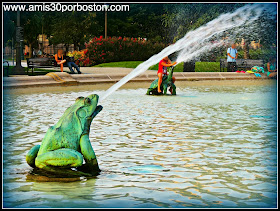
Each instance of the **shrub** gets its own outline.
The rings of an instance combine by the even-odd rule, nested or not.
[[[83,66],[87,66],[86,63],[85,59],[86,61],[85,52],[87,50],[82,50],[80,51],[74,51],[72,54],[74,58],[77,65]]]
[[[259,60],[257,59],[262,59],[265,63],[269,61],[269,58],[273,56],[276,57],[277,54],[275,53],[278,52],[274,49],[273,49],[265,48],[267,49],[260,48],[258,49],[250,49],[249,52],[249,59],[254,59]],[[245,50],[241,49],[239,50],[238,51],[238,59],[243,59],[244,57],[244,51]]]
[[[110,37],[105,40],[101,35],[99,38],[95,37],[85,44],[86,50],[80,52],[76,52],[76,56],[81,66],[91,66],[103,63],[122,61],[145,61],[153,55],[161,51],[167,45],[160,43],[153,43],[149,41],[142,39],[122,37]]]

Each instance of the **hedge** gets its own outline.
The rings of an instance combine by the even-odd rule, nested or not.
[[[73,52],[75,59],[79,61],[77,63],[81,66],[91,66],[103,63],[122,61],[137,61],[141,60],[144,61],[156,54],[166,47],[166,45],[158,42],[154,43],[150,41],[145,41],[147,40],[136,38],[118,37],[110,37],[106,39],[101,36],[99,38],[95,37],[87,43],[85,43],[86,49],[82,51],[77,51]]]

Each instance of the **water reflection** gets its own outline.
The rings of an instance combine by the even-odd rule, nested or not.
[[[46,182],[32,181],[27,178],[31,169],[25,162],[25,155],[32,146],[40,144],[49,126],[54,125],[68,106],[72,105],[77,97],[90,95],[92,91],[84,91],[60,93],[39,93],[16,95],[6,95],[4,101],[3,138],[3,197],[4,207],[24,208],[65,207],[166,207],[216,207],[276,207],[277,162],[276,89],[276,85],[256,86],[246,85],[240,86],[226,85],[224,86],[187,86],[178,88],[178,96],[146,96],[144,88],[119,90],[102,103],[104,109],[94,120],[91,127],[90,138],[102,171],[96,178],[90,179],[82,178],[78,181],[68,182]],[[102,95],[102,89],[93,92]]]

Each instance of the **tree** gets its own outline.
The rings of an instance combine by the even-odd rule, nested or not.
[[[163,22],[166,27],[169,28],[169,36],[174,42],[184,36],[186,33],[199,27],[214,19],[223,13],[231,12],[235,10],[240,7],[245,6],[244,3],[235,4],[221,3],[214,3],[204,4],[206,3],[192,4],[189,3],[185,4],[176,4],[169,6],[165,9],[167,13],[164,15]],[[245,25],[240,27],[233,30],[228,30],[228,33],[223,33],[229,36],[233,43],[243,38],[245,40],[244,53],[244,58],[250,58],[249,51],[249,46],[250,42],[256,40],[260,40],[262,45],[267,47],[271,45],[276,43],[277,39],[277,20],[276,16],[277,6],[278,5],[270,3],[268,10],[263,12],[261,16],[255,21],[249,25]]]
[[[250,46],[251,41],[255,41],[260,40],[261,45],[268,49],[271,46],[277,42],[277,13],[276,4],[269,4],[268,7],[266,7],[265,11],[264,9],[258,19],[253,22],[249,24],[246,24],[238,28],[234,29],[235,31],[230,32],[233,34],[232,39],[239,40],[244,40],[244,59],[250,59],[250,49],[249,44]]]
[[[29,57],[31,57],[33,53],[33,49],[38,47],[38,35],[42,33],[42,29],[43,21],[42,23],[43,18],[42,15],[44,15],[40,12],[34,12],[32,13],[24,12],[22,16],[23,17],[21,22],[24,24],[22,24],[24,31],[24,37],[25,43],[29,45],[30,51]]]
[[[244,4],[212,3],[186,3],[184,4],[179,4],[165,5],[165,10],[166,12],[163,18],[163,23],[165,27],[169,28],[169,35],[173,42],[183,37],[186,33],[199,27],[205,24],[219,16],[220,14],[232,11],[237,8]]]
[[[21,25],[23,28],[24,43],[29,45],[32,51],[33,47],[37,47],[38,43],[37,39],[41,31],[41,16],[42,16],[40,12],[32,12],[34,13],[26,12],[21,12],[20,19]],[[9,44],[11,39],[14,38],[17,19],[17,15],[16,12],[15,12],[8,11],[4,12],[4,38],[3,42],[6,44]]]
[[[84,44],[86,35],[89,33],[89,29],[91,28],[94,23],[94,19],[95,15],[94,13],[76,12],[71,12],[57,13],[53,14],[53,15],[50,27],[50,32],[48,33],[50,42],[53,44],[58,44],[62,43],[65,44],[67,51],[70,44],[74,44],[74,48],[76,49]]]
[[[164,27],[162,24],[162,16],[164,13],[164,4],[130,4],[130,10],[127,12],[108,12],[108,36],[135,37],[147,38],[152,41],[165,41]],[[105,19],[101,19],[103,20],[99,22],[101,22]],[[104,14],[101,15],[104,17]]]
[[[4,45],[10,45],[11,43],[12,38],[14,38],[15,34],[15,28],[16,24],[15,23],[16,17],[16,13],[8,12],[4,12],[3,17],[3,35],[3,41]]]

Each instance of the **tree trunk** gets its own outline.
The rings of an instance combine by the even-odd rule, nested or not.
[[[28,58],[32,58],[33,53],[32,46],[33,45],[29,44],[29,54]]]
[[[78,49],[78,44],[76,43],[74,43],[74,51],[77,51]]]
[[[244,59],[249,59],[250,58],[249,51],[249,41],[245,39],[244,42]]]
[[[66,50],[65,54],[66,53],[69,51],[69,46],[70,45],[66,44],[65,43]]]

